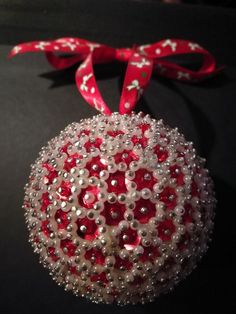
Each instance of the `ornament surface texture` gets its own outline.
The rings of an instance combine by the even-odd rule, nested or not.
[[[85,297],[93,302],[116,303],[121,305],[150,302],[161,293],[169,291],[192,271],[207,249],[212,229],[215,203],[212,181],[204,167],[205,160],[197,156],[192,143],[186,141],[182,134],[164,124],[162,120],[156,120],[142,113],[120,114],[114,113],[109,116],[98,115],[70,125],[42,149],[37,160],[31,167],[29,182],[25,188],[24,208],[31,244],[40,257],[40,262],[49,269],[54,280],[61,286],[77,295]]]

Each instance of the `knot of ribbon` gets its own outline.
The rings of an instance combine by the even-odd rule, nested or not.
[[[128,63],[121,95],[119,107],[120,114],[127,114],[131,112],[147,86],[152,74],[157,74],[168,78],[186,82],[196,82],[207,78],[219,72],[221,69],[217,68],[214,56],[208,51],[200,46],[199,44],[184,40],[174,39],[167,39],[151,44],[136,46],[132,48],[115,48],[105,45],[78,38],[61,38],[50,41],[36,41],[20,44],[14,47],[10,52],[9,57],[28,52],[45,52],[48,61],[55,69],[64,69],[80,63],[75,75],[76,83],[79,91],[85,100],[93,107],[104,114],[109,115],[111,111],[103,99],[98,88],[94,74],[93,65],[100,63],[106,63],[114,61],[126,62]],[[166,56],[197,54],[202,56],[202,64],[199,70],[191,70],[176,63],[165,59]],[[64,54],[69,54],[69,56],[64,56]]]

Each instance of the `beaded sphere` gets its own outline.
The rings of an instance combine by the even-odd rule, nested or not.
[[[42,149],[37,160],[32,166],[29,182],[26,186],[24,204],[26,221],[30,234],[30,241],[44,266],[48,268],[55,281],[66,289],[97,303],[99,302],[124,304],[151,301],[161,293],[171,289],[193,269],[206,250],[213,224],[212,220],[215,201],[211,180],[204,166],[204,160],[197,156],[191,142],[187,142],[177,130],[164,125],[162,120],[151,119],[149,115],[139,114],[122,115],[115,113],[109,116],[98,115],[70,125]]]

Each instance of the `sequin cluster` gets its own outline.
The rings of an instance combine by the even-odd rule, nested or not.
[[[161,293],[169,290],[190,272],[205,252],[213,224],[215,200],[211,180],[204,166],[204,160],[198,157],[192,144],[186,140],[177,130],[164,125],[162,120],[151,119],[149,115],[140,114],[122,115],[114,113],[110,116],[99,115],[69,125],[60,135],[49,142],[47,147],[43,147],[37,160],[32,166],[29,182],[26,186],[24,204],[26,220],[30,234],[30,240],[35,252],[39,253],[41,262],[47,267],[56,282],[77,295],[85,297],[94,302],[99,302],[125,304],[151,301]]]

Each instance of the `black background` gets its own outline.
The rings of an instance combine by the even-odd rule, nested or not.
[[[235,248],[235,206],[236,172],[235,161],[236,67],[236,10],[186,5],[162,5],[155,1],[88,0],[70,1],[0,1],[0,180],[0,313],[23,313],[64,314],[89,312],[98,314],[103,313],[180,313],[184,314],[201,313],[235,313],[235,261],[233,257]],[[195,85],[189,85],[160,78],[152,80],[137,110],[151,113],[154,118],[163,118],[170,126],[177,127],[185,134],[187,139],[194,141],[199,153],[207,159],[207,165],[214,179],[218,202],[216,213],[214,236],[208,252],[195,271],[170,294],[162,296],[152,304],[122,307],[91,304],[64,291],[53,282],[46,271],[37,263],[38,259],[27,242],[27,234],[22,210],[23,188],[29,174],[29,166],[35,159],[40,148],[69,123],[91,116],[97,113],[83,101],[74,84],[74,69],[63,71],[55,71],[47,63],[42,54],[27,54],[8,61],[6,57],[12,45],[24,41],[55,38],[65,36],[76,36],[116,46],[127,46],[148,43],[171,37],[186,39],[198,42],[213,53],[220,64],[226,65],[225,73],[206,82]],[[96,73],[102,93],[109,106],[116,111],[125,68],[123,64],[96,66]]]

